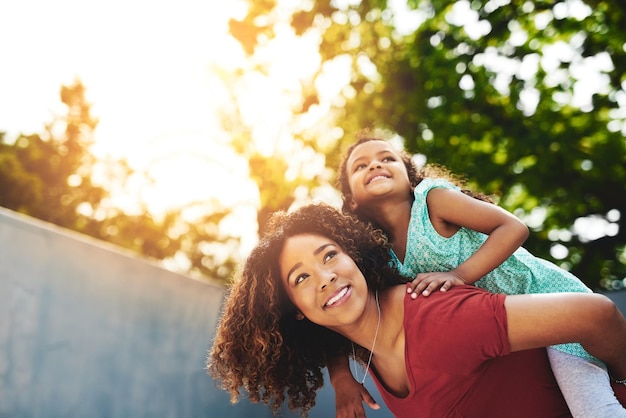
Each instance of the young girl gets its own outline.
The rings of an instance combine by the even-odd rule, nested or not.
[[[532,255],[520,247],[528,235],[528,228],[513,215],[493,204],[482,196],[473,196],[467,191],[462,193],[452,177],[441,169],[419,170],[408,155],[392,146],[389,142],[378,138],[364,137],[350,147],[340,167],[338,182],[344,197],[344,210],[351,212],[381,228],[388,235],[393,251],[394,261],[404,275],[416,278],[408,289],[414,299],[419,294],[429,296],[437,289],[448,291],[454,286],[471,284],[495,293],[516,294],[566,292],[592,292],[579,279],[555,265]],[[574,417],[626,417],[626,409],[615,399],[608,375],[601,362],[591,356],[578,343],[552,347],[548,350],[552,368]],[[347,376],[347,359],[342,362],[331,362],[329,369],[337,397],[338,408],[362,410],[361,397],[372,405],[371,397],[363,387],[343,377]]]
[[[389,409],[398,417],[457,417],[494,418],[561,417],[570,416],[548,362],[544,346],[579,340],[590,352],[606,361],[613,376],[626,378],[626,321],[611,301],[602,295],[581,293],[508,296],[490,293],[472,286],[458,286],[445,293],[437,292],[429,297],[413,300],[405,289],[406,279],[392,266],[390,249],[383,234],[369,225],[326,205],[310,205],[289,214],[279,213],[273,219],[273,225],[251,253],[227,297],[208,361],[208,369],[236,401],[243,386],[251,400],[268,403],[276,413],[287,396],[291,409],[306,412],[314,405],[316,392],[323,383],[322,369],[330,357],[351,355],[356,346],[356,356],[375,381]]]

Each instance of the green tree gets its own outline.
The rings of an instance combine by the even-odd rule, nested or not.
[[[3,192],[0,198],[1,205],[71,229],[80,229],[85,220],[78,208],[82,204],[95,208],[107,193],[103,188],[92,184],[89,171],[94,163],[94,158],[88,151],[92,138],[93,130],[97,124],[97,120],[91,116],[89,106],[84,100],[84,87],[79,81],[72,86],[61,88],[61,99],[69,109],[66,118],[56,120],[47,126],[44,134],[21,135],[12,143],[7,143],[3,135],[0,147]]]
[[[614,0],[521,1],[407,0],[405,9],[393,8],[384,0],[341,2],[322,0],[291,11],[291,24],[299,34],[321,32],[320,52],[325,62],[348,56],[352,66],[352,79],[345,91],[346,105],[336,109],[336,123],[343,128],[348,143],[356,130],[371,126],[388,129],[400,135],[411,152],[424,154],[429,162],[444,164],[455,172],[466,176],[474,186],[497,196],[501,205],[527,221],[534,232],[525,246],[536,255],[554,261],[573,272],[593,288],[620,288],[626,275],[626,198],[626,152],[623,84],[626,71],[626,20],[623,8]],[[231,23],[231,32],[250,54],[274,37],[274,25],[283,15],[273,1],[253,2],[244,20]],[[595,236],[587,237],[576,225],[582,219],[595,219],[602,226]],[[555,259],[550,251],[560,248],[568,250],[563,258]],[[326,158],[331,168],[337,165],[335,149]],[[585,77],[583,68],[597,73],[594,78]],[[588,90],[594,80],[601,82],[597,88]]]
[[[57,118],[47,125],[43,134],[21,135],[13,142],[9,142],[4,134],[0,134],[0,205],[5,207],[112,243],[132,250],[146,257],[157,260],[186,259],[188,264],[182,270],[221,281],[227,281],[239,260],[233,248],[238,245],[238,238],[225,235],[220,232],[219,224],[230,212],[215,202],[203,202],[204,215],[189,222],[181,214],[192,206],[175,210],[158,217],[153,216],[144,203],[136,213],[127,213],[112,203],[111,194],[125,187],[125,183],[133,176],[148,176],[134,171],[123,161],[99,161],[90,151],[98,120],[91,115],[91,106],[85,99],[85,86],[77,79],[73,84],[61,87],[61,100],[67,107],[67,114]],[[94,184],[91,173],[97,168],[106,174],[106,184]]]

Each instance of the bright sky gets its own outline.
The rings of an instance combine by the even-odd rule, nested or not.
[[[93,1],[77,0],[26,0],[0,3],[0,14],[3,22],[0,26],[0,56],[2,60],[0,83],[0,129],[12,137],[20,133],[42,132],[43,125],[55,115],[64,112],[59,96],[60,87],[79,77],[87,88],[87,98],[93,105],[92,111],[100,120],[96,135],[98,154],[127,157],[135,167],[169,163],[177,158],[195,156],[196,162],[188,162],[188,168],[199,174],[201,168],[206,170],[208,157],[224,162],[223,148],[226,138],[219,128],[216,109],[222,104],[225,92],[209,69],[214,66],[233,67],[241,58],[240,49],[226,36],[228,16],[234,12],[236,2],[189,0],[164,1],[134,0]],[[180,185],[175,189],[172,183],[169,199],[175,199],[181,192]],[[176,143],[176,157],[172,157],[171,143]],[[163,171],[156,166],[153,171],[157,174]]]
[[[1,127],[13,133],[23,129],[38,130],[41,123],[50,118],[50,112],[59,101],[58,94],[61,83],[68,83],[78,75],[87,86],[95,110],[104,117],[102,130],[106,129],[111,115],[126,122],[128,127],[135,125],[136,133],[149,129],[160,131],[172,125],[171,119],[184,120],[189,131],[205,131],[211,103],[199,88],[208,87],[207,67],[216,63],[226,66],[237,59],[238,50],[226,41],[228,12],[235,7],[223,7],[228,3],[193,0],[161,1],[143,1],[26,0],[17,2],[1,2],[0,9],[3,23],[0,27],[2,67],[1,88]],[[164,119],[147,115],[170,115]]]
[[[13,138],[19,134],[42,133],[44,124],[65,111],[58,95],[62,84],[70,84],[77,76],[84,83],[93,114],[101,120],[96,131],[96,153],[101,156],[124,157],[138,170],[149,170],[158,187],[151,189],[138,187],[135,194],[127,196],[130,205],[137,194],[158,210],[176,202],[205,201],[217,197],[227,206],[239,206],[243,211],[235,222],[238,228],[256,231],[254,211],[258,201],[258,193],[247,177],[247,162],[235,158],[228,144],[229,136],[220,127],[220,111],[232,105],[223,77],[243,63],[243,53],[237,43],[228,36],[228,18],[245,14],[245,3],[237,0],[21,0],[0,2],[0,60],[0,129]],[[291,138],[284,136],[294,98],[276,93],[299,89],[299,80],[318,68],[319,62],[314,40],[306,39],[297,44],[288,34],[265,53],[267,62],[273,62],[273,78],[251,78],[238,87],[244,120],[255,125],[254,140],[272,138],[288,142]],[[339,88],[326,79],[330,90]]]

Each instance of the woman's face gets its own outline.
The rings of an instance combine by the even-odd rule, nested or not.
[[[287,294],[300,313],[316,324],[334,329],[353,323],[364,311],[368,296],[368,289],[364,276],[351,257],[347,254],[332,240],[316,234],[300,234],[287,239],[279,258],[281,278]]]
[[[346,170],[351,192],[353,210],[358,206],[366,205],[370,201],[380,199],[387,199],[392,193],[405,198],[409,195],[411,185],[406,167],[398,151],[389,142],[378,140],[373,140],[362,143],[353,150],[347,161]]]

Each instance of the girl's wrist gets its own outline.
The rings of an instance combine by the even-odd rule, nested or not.
[[[455,271],[451,271],[449,272],[458,278],[464,285],[470,285],[474,282],[469,282],[461,275]]]

